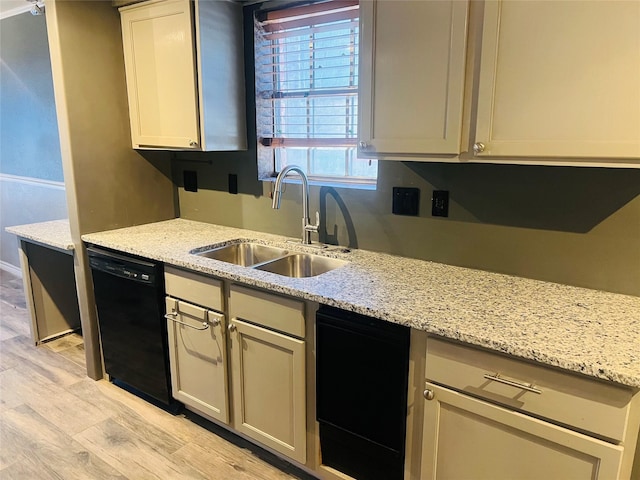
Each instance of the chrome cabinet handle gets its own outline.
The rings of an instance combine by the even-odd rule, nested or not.
[[[233,332],[237,330],[237,328],[235,324],[230,324],[228,328],[230,332]]]
[[[506,379],[501,377],[499,373],[492,375],[488,374],[484,374],[484,378],[488,380],[493,381],[507,385],[524,390],[529,392],[538,394],[542,394],[542,390],[538,389],[532,384],[527,384],[511,380]]]
[[[165,318],[179,324],[186,326],[193,329],[201,331],[209,328],[209,324],[206,322],[202,322],[202,327],[197,327],[187,323],[181,321],[176,318],[178,314],[174,313],[170,313],[172,314],[165,314]]]
[[[360,149],[363,150],[367,150],[369,148],[369,144],[365,141],[360,141],[359,144]]]
[[[193,148],[194,148],[198,147],[198,143],[192,140],[189,142],[189,146]]]
[[[215,327],[220,325],[220,321],[221,320],[215,319],[210,322],[211,326]]]
[[[434,399],[434,392],[430,389],[425,389],[423,393],[423,395],[425,399],[430,401]]]
[[[474,155],[477,155],[484,152],[486,147],[484,143],[478,142],[473,145],[473,151]]]

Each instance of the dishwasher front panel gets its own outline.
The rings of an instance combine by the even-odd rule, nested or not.
[[[380,320],[323,306],[316,315],[316,345],[317,419],[319,423],[322,458],[323,463],[359,479],[382,479],[387,480],[403,478],[405,445],[410,332],[409,328]]]
[[[163,269],[161,264],[115,254],[108,256],[112,252],[89,250],[94,286],[94,290],[105,369],[111,379],[119,381],[167,405],[172,403],[168,357],[168,343],[164,307]]]

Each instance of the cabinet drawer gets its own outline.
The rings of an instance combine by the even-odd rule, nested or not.
[[[236,318],[259,324],[272,329],[290,334],[300,338],[305,338],[305,329],[304,302],[297,300],[243,287],[236,285],[232,285],[230,291],[229,309],[231,318]]]
[[[623,440],[633,391],[628,389],[600,382],[474,348],[459,345],[429,337],[427,344],[426,376],[429,381],[454,388],[503,405],[607,438],[618,441]],[[530,386],[534,391],[525,388]],[[512,382],[508,384],[501,381]]]
[[[222,281],[203,275],[174,268],[175,267],[165,266],[165,286],[167,294],[187,301],[219,311],[223,311],[223,294]]]

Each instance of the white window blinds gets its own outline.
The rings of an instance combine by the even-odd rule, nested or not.
[[[335,0],[267,12],[259,12],[256,16],[256,71],[257,131],[260,145],[273,151],[274,167],[276,171],[289,164],[296,164],[307,170],[308,175],[317,179],[342,177],[355,181],[370,181],[377,176],[377,166],[368,160],[356,159],[358,88],[358,2],[351,0]]]

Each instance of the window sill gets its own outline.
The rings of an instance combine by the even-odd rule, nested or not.
[[[323,180],[315,180],[309,179],[308,182],[310,186],[338,188],[374,191],[377,190],[377,183],[357,183]],[[295,176],[287,176],[283,181],[286,183],[301,184],[299,177]],[[277,177],[263,177],[258,180],[265,182],[275,183]]]

